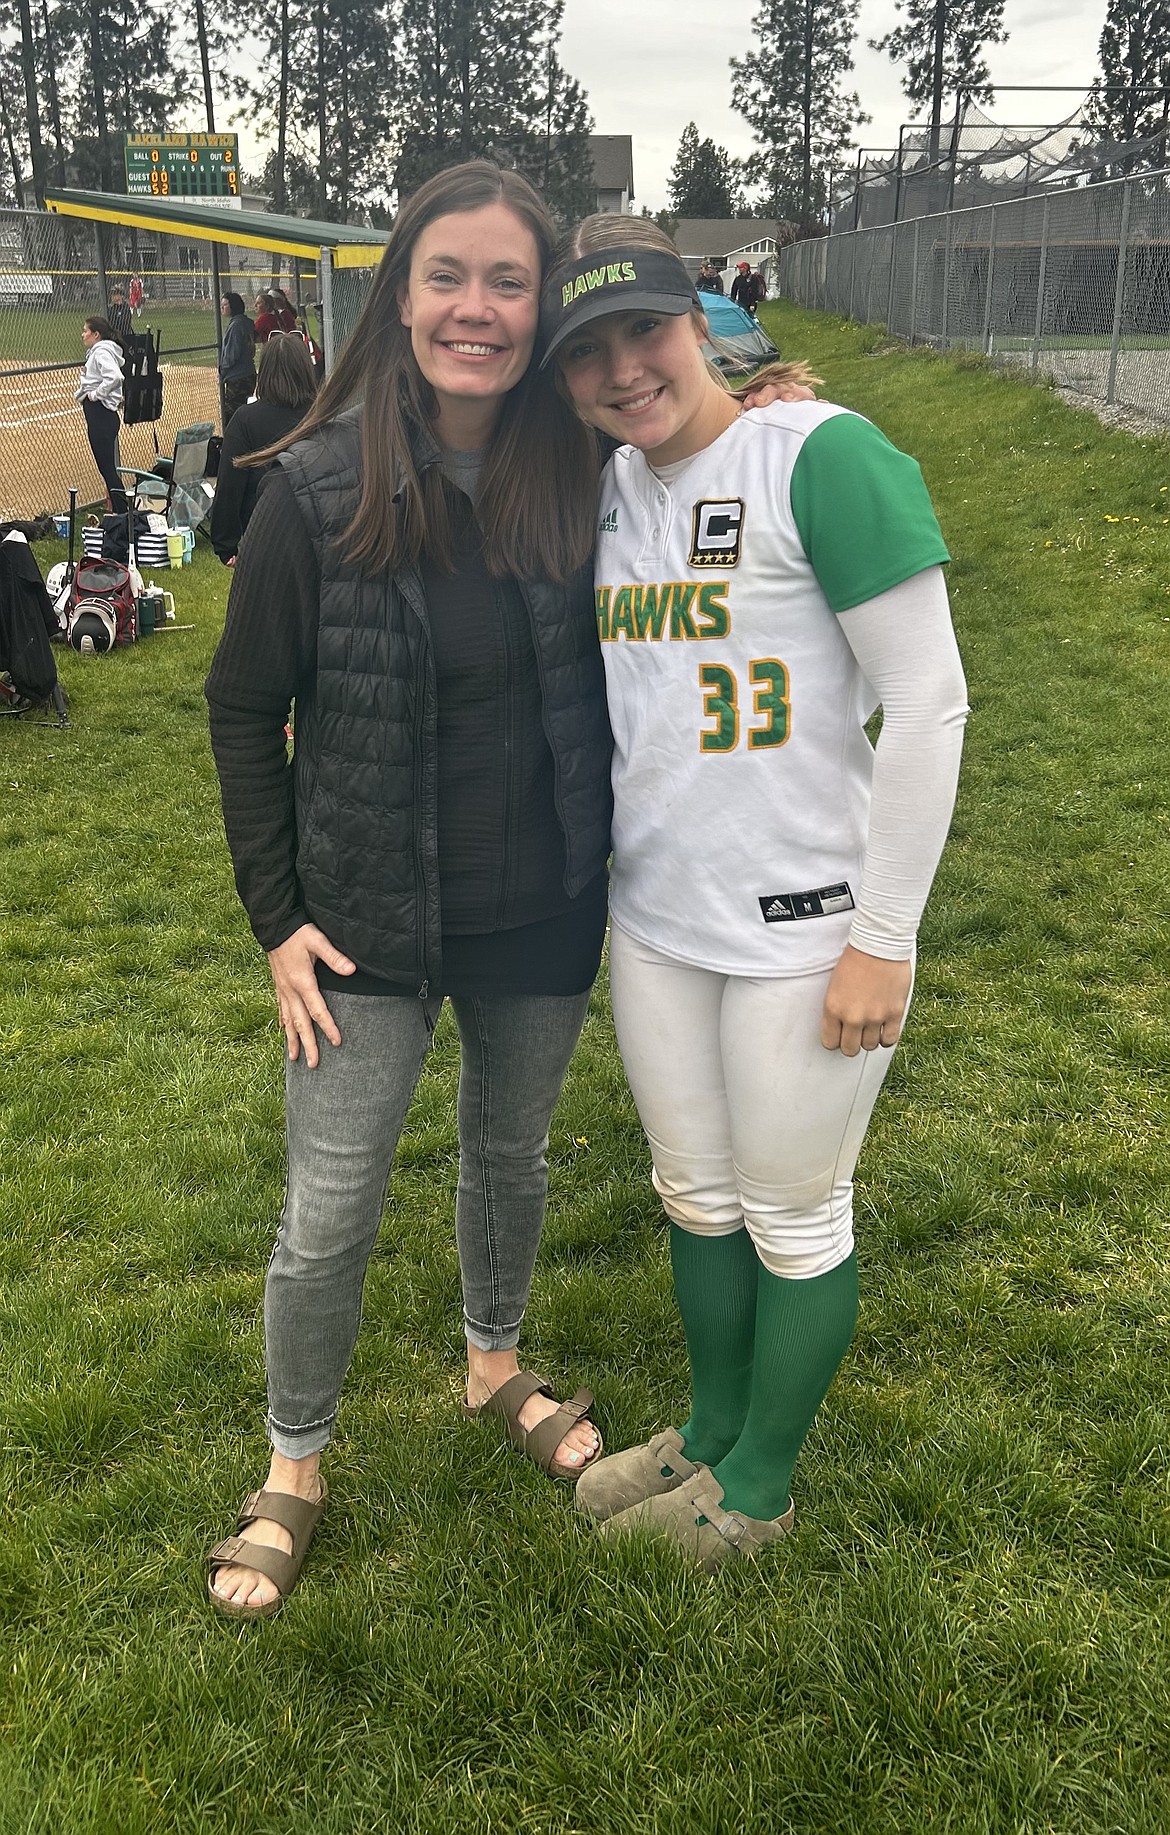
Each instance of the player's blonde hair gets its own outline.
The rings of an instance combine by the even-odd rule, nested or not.
[[[584,219],[554,250],[550,270],[620,247],[645,247],[671,256],[684,265],[676,244],[653,219],[610,213],[596,213]],[[740,399],[766,386],[782,387],[789,384],[814,388],[820,381],[803,362],[777,361],[760,367],[751,376],[732,382],[717,364],[707,359],[707,372],[720,386]],[[712,334],[705,310],[696,303],[689,314],[700,334],[716,351],[731,355],[721,340]],[[558,387],[563,388],[559,364],[556,368]]]

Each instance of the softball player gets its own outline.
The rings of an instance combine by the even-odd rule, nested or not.
[[[673,1273],[691,1361],[692,1411],[684,1426],[596,1464],[579,1482],[577,1501],[611,1532],[648,1524],[679,1541],[708,1568],[784,1537],[791,1525],[790,1477],[801,1446],[853,1334],[858,1306],[851,1195],[854,1164],[910,998],[916,931],[950,821],[967,703],[940,566],[948,556],[917,466],[861,417],[824,402],[782,404],[745,412],[701,355],[702,307],[672,244],[644,220],[591,217],[562,250],[543,293],[544,351],[583,418],[622,443],[603,475],[595,595],[615,744],[610,976],[619,1048],[652,1152],[654,1181],[670,1220]],[[864,725],[880,702],[884,720],[875,752]]]

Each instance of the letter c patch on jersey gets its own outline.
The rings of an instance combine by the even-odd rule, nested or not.
[[[692,567],[728,568],[736,566],[739,560],[745,510],[743,499],[728,500],[703,500],[693,505],[692,524],[692,540],[688,561]]]

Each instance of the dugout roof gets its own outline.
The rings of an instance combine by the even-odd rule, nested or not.
[[[44,198],[48,209],[65,216],[178,235],[191,239],[276,252],[310,261],[318,260],[322,247],[330,249],[334,268],[369,268],[379,262],[390,233],[367,228],[216,206],[192,200],[118,195],[74,189],[50,189]]]

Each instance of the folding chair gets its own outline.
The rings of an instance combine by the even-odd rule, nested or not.
[[[173,457],[158,461],[154,471],[145,472],[133,467],[120,467],[135,509],[163,512],[170,528],[195,530],[208,514],[214,495],[214,488],[206,476],[210,443],[215,432],[212,423],[195,423],[176,432]]]

